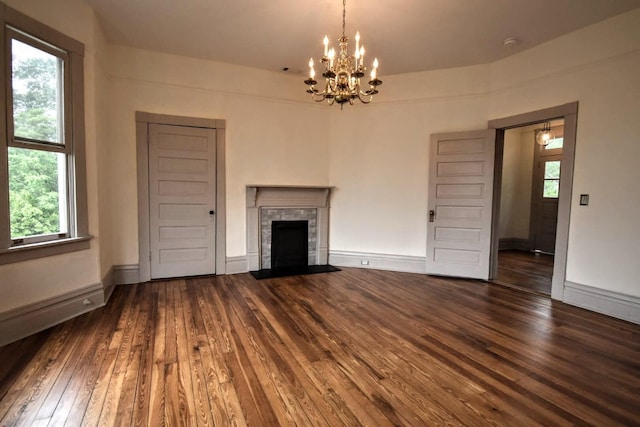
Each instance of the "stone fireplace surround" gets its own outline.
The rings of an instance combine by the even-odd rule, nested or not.
[[[256,185],[250,185],[246,187],[247,225],[247,262],[249,271],[253,271],[270,268],[271,221],[276,220],[309,220],[309,265],[328,265],[329,204],[330,194],[333,187],[317,186]]]

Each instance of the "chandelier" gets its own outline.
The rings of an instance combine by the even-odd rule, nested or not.
[[[537,143],[543,146],[547,146],[555,137],[555,135],[551,128],[550,122],[546,121],[543,128],[537,131],[536,138]]]
[[[357,98],[362,103],[367,104],[371,102],[374,95],[378,93],[377,87],[383,83],[377,77],[378,59],[374,59],[367,89],[363,90],[360,79],[365,76],[364,55],[364,46],[360,45],[360,33],[356,32],[355,41],[356,41],[354,55],[348,55],[348,39],[345,35],[346,7],[346,0],[343,0],[342,35],[339,39],[340,53],[336,52],[333,47],[329,48],[329,40],[327,36],[324,37],[324,53],[320,61],[326,69],[322,74],[324,80],[324,87],[321,91],[315,87],[318,83],[315,79],[314,61],[312,57],[309,62],[309,78],[303,82],[308,86],[307,91],[317,103],[326,100],[330,106],[337,102],[342,107],[347,102],[352,106]]]

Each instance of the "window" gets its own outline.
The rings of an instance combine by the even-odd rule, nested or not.
[[[0,80],[6,82],[0,107],[2,116],[9,119],[1,127],[3,143],[0,158],[0,264],[88,248],[84,146],[83,87],[83,45],[76,41],[7,7],[0,2],[0,8],[4,8],[2,27],[2,44]]]
[[[544,164],[544,173],[543,198],[559,198],[559,191],[560,169],[561,161],[557,161],[546,161]]]
[[[549,143],[545,146],[544,147],[545,150],[559,149],[563,148],[563,138],[561,135],[560,137],[556,136],[553,140],[552,138]]]

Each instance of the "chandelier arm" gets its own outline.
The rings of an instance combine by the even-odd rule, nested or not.
[[[360,102],[364,104],[368,104],[372,102],[372,98],[373,98],[370,94],[369,96],[368,94],[369,98],[368,100],[362,98],[362,97],[361,94],[364,95],[366,95],[365,93],[357,94],[357,98],[361,101]]]

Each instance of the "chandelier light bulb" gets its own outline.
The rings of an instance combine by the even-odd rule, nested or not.
[[[329,45],[329,38],[325,35],[323,42],[323,56],[319,59],[325,69],[321,73],[323,82],[316,82],[313,57],[309,62],[309,78],[304,82],[308,87],[307,91],[316,102],[327,101],[330,105],[337,103],[342,106],[346,103],[353,105],[356,99],[365,104],[371,102],[373,98],[378,92],[377,87],[383,83],[377,77],[378,59],[374,59],[370,74],[371,78],[367,85],[360,79],[365,76],[366,68],[364,64],[365,47],[360,43],[361,37],[358,31],[355,35],[355,48],[352,55],[349,54],[348,39],[345,34],[346,20],[346,0],[343,0],[342,35],[339,39],[338,51]],[[320,85],[319,89],[316,85]]]
[[[310,69],[309,74],[310,80],[313,80],[315,76],[314,63],[313,58],[310,58],[309,63],[309,65],[308,63]]]

